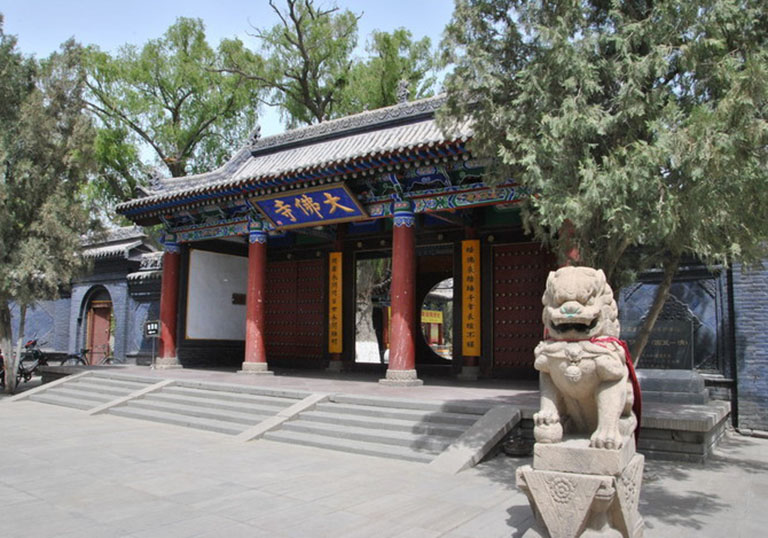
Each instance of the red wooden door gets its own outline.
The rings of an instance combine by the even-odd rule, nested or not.
[[[548,272],[554,267],[552,256],[537,243],[517,244],[493,246],[493,369],[516,368],[532,368],[534,359],[533,350],[541,339],[543,332],[541,299],[545,289]]]
[[[88,323],[87,348],[89,349],[88,358],[89,364],[100,364],[110,353],[111,320],[112,314],[112,304],[108,301],[94,301],[91,305],[88,315]]]
[[[266,311],[265,332],[267,357],[273,357],[291,359],[323,359],[324,313],[324,268],[322,259],[300,261],[269,262],[267,268]]]

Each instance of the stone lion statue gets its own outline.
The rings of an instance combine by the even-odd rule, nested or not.
[[[534,435],[537,442],[552,443],[561,441],[564,433],[589,434],[591,448],[619,449],[635,429],[638,423],[632,408],[635,401],[636,379],[624,343],[619,340],[618,309],[611,289],[602,270],[585,267],[564,267],[554,272],[550,272],[542,301],[545,338],[535,349],[535,368],[540,371],[541,408],[534,416]]]

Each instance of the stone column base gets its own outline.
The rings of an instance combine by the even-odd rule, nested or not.
[[[331,360],[328,365],[326,369],[326,372],[337,373],[341,372],[343,369],[343,364],[341,360]]]
[[[423,381],[417,378],[417,374],[415,369],[411,370],[394,370],[388,369],[386,373],[386,378],[378,380],[380,384],[388,386],[419,386],[423,385]]]
[[[265,362],[242,362],[242,369],[237,372],[238,374],[255,375],[273,375],[273,372],[268,370],[268,364]]]
[[[517,487],[526,494],[538,523],[522,536],[526,538],[549,537],[575,538],[582,536],[613,538],[642,538],[644,524],[638,508],[644,462],[644,456],[635,453],[633,439],[626,439],[627,446],[620,450],[589,448],[589,439],[579,439],[560,443],[549,444],[537,443],[534,448],[533,466],[528,465],[518,468],[516,474]]]
[[[184,368],[179,362],[177,357],[157,357],[153,365],[153,369],[173,369]]]
[[[479,377],[480,368],[477,366],[463,366],[461,372],[458,374],[457,379],[463,381],[477,381]]]

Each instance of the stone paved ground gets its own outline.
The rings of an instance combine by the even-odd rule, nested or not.
[[[0,401],[0,537],[15,537],[223,537],[436,537],[472,538],[519,537],[531,522],[527,500],[514,488],[514,469],[530,460],[517,460],[501,456],[455,476],[437,475],[420,465],[265,442],[241,443],[223,435],[105,415],[89,416],[82,412],[28,401]],[[640,512],[646,517],[646,537],[763,537],[768,527],[768,441],[731,435],[708,465],[648,462]]]

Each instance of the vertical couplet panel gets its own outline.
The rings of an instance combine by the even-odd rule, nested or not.
[[[482,345],[481,330],[481,292],[480,253],[480,240],[462,240],[462,355],[466,357],[480,357]]]
[[[342,273],[342,252],[331,252],[329,255],[329,279],[328,318],[328,352],[338,354],[342,353],[343,345],[342,347],[343,337],[342,328],[343,318],[342,295],[343,284]]]

